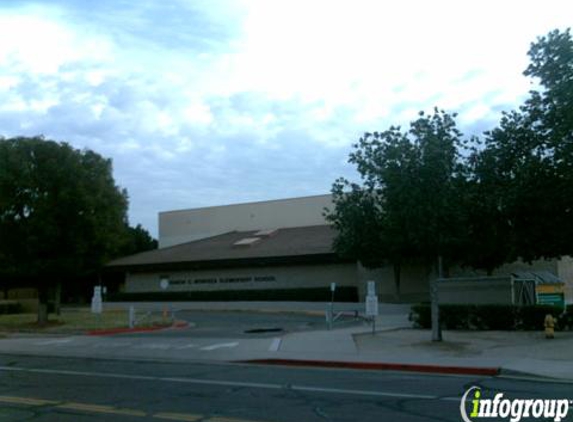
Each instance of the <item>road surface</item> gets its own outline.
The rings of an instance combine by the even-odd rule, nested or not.
[[[76,358],[30,357],[0,354],[0,421],[76,422],[93,421],[197,421],[228,422],[251,421],[255,422],[394,421],[460,421],[460,397],[471,386],[480,386],[486,391],[500,391],[511,397],[538,398],[573,398],[573,384],[499,378],[464,376],[444,376],[394,372],[302,368],[230,364],[168,363]]]

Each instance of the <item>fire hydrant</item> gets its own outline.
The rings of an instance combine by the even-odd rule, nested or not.
[[[553,339],[554,337],[554,333],[555,321],[554,317],[550,314],[546,314],[544,322],[545,331],[545,335],[546,339]]]

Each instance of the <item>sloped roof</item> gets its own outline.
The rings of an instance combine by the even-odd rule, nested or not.
[[[235,231],[207,238],[129,256],[114,260],[107,264],[107,268],[127,268],[157,266],[166,266],[170,264],[186,264],[199,263],[204,264],[210,262],[250,261],[257,260],[263,262],[267,260],[303,257],[309,258],[318,257],[338,260],[332,247],[336,232],[330,225],[313,226],[278,229],[269,236],[262,236],[260,241],[240,246],[240,240],[257,237],[259,230],[245,231]]]
[[[553,274],[548,271],[541,270],[539,271],[517,271],[511,274],[518,279],[529,280],[534,280],[536,284],[565,284],[560,278]]]

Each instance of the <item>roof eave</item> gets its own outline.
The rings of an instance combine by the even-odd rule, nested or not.
[[[301,265],[303,264],[310,265],[340,263],[352,262],[352,260],[342,258],[334,253],[319,253],[317,254],[311,254],[287,256],[224,259],[196,261],[162,262],[156,263],[134,264],[108,264],[105,268],[106,271],[133,271],[131,272],[190,270],[218,269],[223,268],[238,268],[264,266],[289,265]]]

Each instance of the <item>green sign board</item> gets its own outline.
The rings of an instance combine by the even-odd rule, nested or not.
[[[556,306],[565,307],[565,301],[563,293],[538,293],[537,298],[537,303],[541,305],[551,305]]]
[[[564,286],[561,282],[560,284],[554,283],[548,283],[544,284],[539,284],[536,286],[537,300],[537,304],[544,305],[548,305],[557,306],[565,308],[565,299]]]

